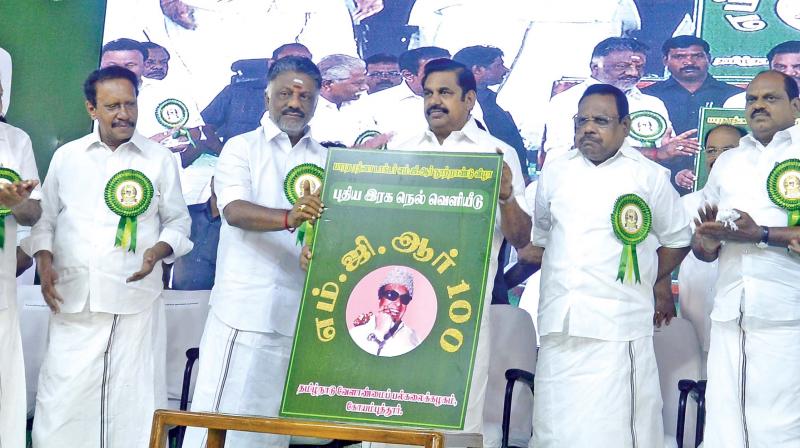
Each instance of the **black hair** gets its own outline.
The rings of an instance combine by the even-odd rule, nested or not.
[[[364,60],[366,65],[382,63],[393,63],[398,64],[398,57],[394,55],[386,53],[377,53],[368,57]]]
[[[111,66],[99,69],[92,72],[85,81],[83,86],[85,98],[92,106],[97,106],[97,83],[115,79],[125,79],[129,81],[134,88],[135,95],[138,96],[138,80],[135,74],[131,71],[123,67],[117,66]]]
[[[616,104],[617,111],[620,123],[629,113],[629,106],[628,101],[624,93],[618,88],[608,84],[595,84],[588,87],[581,97],[578,103],[579,104],[586,98],[593,95],[607,95],[614,96]]]
[[[158,44],[153,42],[148,41],[146,42],[142,42],[141,45],[145,50],[147,53],[151,49],[160,49],[164,51],[168,58],[171,58],[171,55],[167,49],[161,45]],[[146,60],[148,56],[146,56],[145,59]]]
[[[406,70],[414,74],[419,73],[420,63],[424,60],[429,60],[441,58],[450,58],[450,53],[446,49],[430,46],[428,47],[421,47],[403,52],[400,56],[398,61],[400,70]]]
[[[796,53],[800,54],[800,41],[794,40],[786,41],[779,44],[772,48],[767,54],[767,58],[770,64],[771,64],[774,57],[778,54]]]
[[[592,55],[592,59],[609,55],[611,53],[619,51],[628,51],[640,53],[645,53],[650,49],[647,45],[633,38],[610,37],[597,44],[594,49]]]
[[[680,36],[676,36],[666,40],[662,46],[662,53],[666,58],[669,54],[669,51],[673,49],[680,49],[687,48],[691,46],[701,46],[707,55],[710,54],[710,48],[708,42],[698,37],[690,35],[682,35]]]
[[[479,46],[472,46],[461,49],[453,56],[453,60],[460,62],[471,69],[475,66],[483,67],[487,67],[493,63],[498,58],[503,57],[503,52],[498,48],[490,46]]]
[[[461,100],[463,101],[468,91],[477,91],[476,80],[471,70],[461,63],[450,59],[441,58],[429,61],[425,66],[422,81],[423,88],[429,75],[436,72],[452,72],[456,74],[457,78],[457,82],[462,91]]]
[[[322,83],[322,79],[320,71],[316,65],[309,58],[294,56],[287,56],[274,61],[270,67],[268,73],[268,80],[273,81],[279,74],[286,72],[297,72],[305,74],[312,78],[318,91],[321,87]]]
[[[137,51],[142,54],[143,60],[147,59],[147,49],[143,46],[141,42],[127,38],[121,38],[109,42],[102,46],[101,55],[105,54],[106,52],[123,51]]]
[[[310,50],[303,44],[294,42],[295,43],[290,43],[284,44],[278,47],[273,51],[272,56],[272,60],[274,61],[279,59],[279,55],[284,51],[290,48],[295,47],[299,47],[304,49],[310,54],[311,54]]]

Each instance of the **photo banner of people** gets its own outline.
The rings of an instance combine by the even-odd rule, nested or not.
[[[329,153],[322,200],[329,208],[315,230],[312,261],[309,267],[281,409],[282,416],[320,418],[392,425],[461,429],[463,425],[486,290],[502,158],[494,154],[475,154],[334,150]]]
[[[770,68],[765,51],[784,41],[797,40],[800,33],[800,3],[796,0],[697,0],[698,18],[697,22],[698,36],[708,41],[714,50],[709,72],[718,79],[731,82],[748,82],[757,72]]]

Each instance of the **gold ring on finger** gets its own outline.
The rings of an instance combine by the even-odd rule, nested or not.
[[[298,211],[302,211],[306,208],[306,204],[301,204],[298,209],[300,210]]]

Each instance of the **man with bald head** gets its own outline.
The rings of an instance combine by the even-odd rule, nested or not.
[[[800,203],[785,186],[786,179],[800,174],[800,126],[794,124],[800,110],[797,85],[792,78],[778,71],[765,71],[754,77],[746,91],[746,119],[752,133],[740,140],[738,147],[727,151],[718,158],[703,190],[705,205],[700,211],[691,248],[698,259],[709,262],[719,259],[719,274],[716,285],[708,358],[707,419],[704,442],[705,448],[756,447],[785,448],[800,446],[800,327],[800,258],[786,249],[800,237],[799,217]]]

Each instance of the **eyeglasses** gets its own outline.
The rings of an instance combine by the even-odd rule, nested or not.
[[[401,73],[397,71],[374,71],[368,73],[367,76],[371,78],[388,78],[401,76]]]
[[[614,121],[619,119],[619,116],[599,116],[587,117],[575,115],[573,118],[573,121],[576,128],[580,128],[586,125],[590,122],[594,122],[598,127],[602,128],[606,128],[610,126]]]
[[[406,305],[409,304],[413,297],[408,293],[400,295],[397,291],[393,290],[383,290],[379,292],[379,297],[386,299],[390,301],[395,301],[399,298],[402,304]]]

